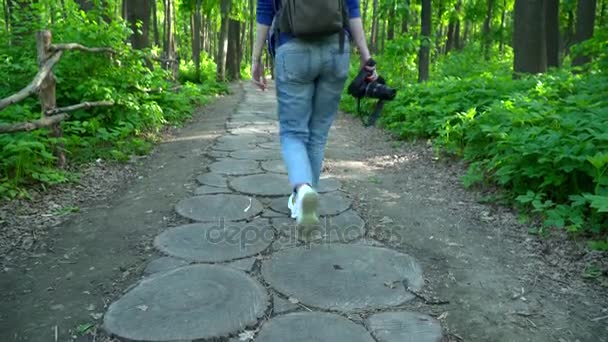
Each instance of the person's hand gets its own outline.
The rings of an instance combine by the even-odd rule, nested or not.
[[[262,90],[266,90],[267,86],[267,82],[265,77],[264,74],[264,67],[260,60],[256,60],[254,57],[252,64],[252,80],[255,85]]]
[[[367,63],[371,58],[371,56],[367,56],[363,58],[361,58],[361,68],[366,71],[368,75],[365,79],[369,82],[373,82],[377,80],[378,79],[378,75],[376,69],[376,65],[371,66],[367,65]]]

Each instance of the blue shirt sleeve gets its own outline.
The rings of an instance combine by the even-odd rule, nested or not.
[[[258,23],[270,26],[274,17],[275,13],[273,4],[273,0],[258,0],[257,5],[256,15],[256,19]],[[348,10],[350,18],[357,18],[361,16],[360,9],[360,0],[346,0]]]
[[[258,23],[269,26],[271,25],[275,14],[273,3],[273,0],[258,0],[257,2],[256,19]]]
[[[349,16],[352,20],[354,18],[358,18],[361,16],[360,9],[360,0],[347,0],[347,7],[349,12]]]

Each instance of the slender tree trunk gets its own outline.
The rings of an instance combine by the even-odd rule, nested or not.
[[[229,15],[231,4],[231,0],[221,0],[221,22],[220,37],[218,46],[217,71],[217,78],[222,81],[226,81],[226,58],[228,47],[229,19]]]
[[[126,20],[127,20],[128,10],[128,1],[130,0],[123,0],[122,5],[122,18]]]
[[[131,44],[134,49],[143,49],[149,47],[149,37],[150,15],[150,4],[148,0],[128,0],[127,10],[127,19],[133,32],[131,36]],[[137,26],[140,21],[142,22],[141,33]]]
[[[469,39],[471,29],[471,25],[470,21],[466,20],[465,19],[465,24],[463,36],[461,43],[461,50],[465,46]]]
[[[175,51],[174,23],[173,18],[173,0],[163,0],[164,4],[165,13],[164,26],[164,42],[163,47],[165,63],[163,63],[163,67],[171,71],[173,78],[177,77],[177,63]]]
[[[252,49],[254,41],[254,31],[255,11],[254,0],[249,0],[250,17],[249,26],[249,41],[247,45],[249,53],[247,55],[247,61],[252,62]]]
[[[386,36],[387,22],[386,20],[382,20],[381,37],[380,39],[381,43],[381,50],[382,54],[384,52]]]
[[[419,71],[418,82],[423,82],[428,80],[429,76],[429,65],[430,39],[432,22],[431,15],[432,15],[431,0],[422,0],[421,25],[421,46],[419,52],[418,61]]]
[[[193,32],[192,39],[193,45],[192,50],[193,59],[195,66],[195,70],[196,80],[200,82],[201,56],[201,0],[197,0],[196,2],[194,15]]]
[[[574,43],[577,44],[581,43],[593,37],[596,12],[596,0],[579,0],[577,8],[577,14],[575,38]],[[574,57],[572,64],[574,66],[580,66],[587,63],[592,59],[584,54],[580,54]]]
[[[604,26],[607,14],[606,15],[607,9],[607,5],[608,1],[604,0],[602,0],[601,4],[601,8],[598,23],[600,27],[602,27]]]
[[[559,67],[559,0],[545,0],[546,12],[546,25],[547,66],[550,67]]]
[[[370,42],[371,40],[371,45],[370,49],[373,53],[377,52],[378,44],[378,25],[379,27],[378,18],[378,0],[373,0],[373,7],[372,22],[371,37]]]
[[[505,39],[504,35],[506,22],[507,2],[507,0],[503,0],[503,4],[501,16],[500,31],[500,35],[499,50],[502,55],[504,53]]]
[[[93,2],[90,0],[78,0],[76,1],[80,8],[82,10],[86,12],[90,11],[94,6]]]
[[[154,41],[155,46],[160,46],[160,38],[158,26],[157,9],[157,0],[151,0],[151,7],[152,13]]]
[[[514,35],[514,73],[542,73],[547,71],[545,20],[545,15],[544,0],[515,0]]]
[[[233,19],[229,19],[228,40],[228,47],[227,51],[226,60],[227,78],[232,81],[240,79],[239,57],[240,27],[240,22]]]
[[[201,51],[207,51],[207,42],[208,28],[207,30],[208,25],[207,23],[208,19],[206,16],[201,14],[202,21],[201,24]]]
[[[387,40],[392,40],[394,39],[395,29],[396,16],[395,9],[395,1],[391,0],[390,4],[389,15],[388,21]]]
[[[5,28],[8,33],[9,30],[10,14],[9,10],[9,6],[7,2],[7,0],[3,0],[4,18],[5,24]]]
[[[410,15],[410,0],[405,0],[406,6],[407,8],[405,13],[403,13],[401,31],[403,33],[407,33],[409,29],[408,27],[408,23]]]
[[[367,21],[366,21],[368,5],[369,4],[369,0],[363,0],[362,13],[362,24],[365,29],[366,25],[365,27]]]
[[[487,10],[487,14],[484,23],[483,33],[484,39],[483,37],[484,45],[483,43],[484,58],[489,61],[490,55],[492,42],[491,33],[491,24],[493,16],[494,0],[488,0]]]
[[[435,54],[436,58],[441,52],[443,48],[442,47],[442,37],[444,33],[443,32],[443,25],[442,18],[444,10],[444,2],[443,0],[439,0],[437,12],[437,19],[439,23],[439,24],[436,31],[436,44],[435,48],[437,52],[437,54]]]

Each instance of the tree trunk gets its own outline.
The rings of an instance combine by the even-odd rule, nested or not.
[[[51,70],[41,84],[39,90],[38,95],[41,105],[41,118],[45,120],[48,111],[56,109],[56,79],[52,70]],[[52,42],[52,36],[50,31],[41,31],[36,34],[38,65],[40,69],[50,56],[49,48]],[[66,164],[66,160],[63,143],[58,143],[54,150],[54,154],[57,159],[57,166],[60,168],[64,168]],[[50,127],[50,137],[55,138],[61,138],[63,134],[60,124],[56,123]]]
[[[177,64],[175,50],[174,25],[173,16],[173,0],[163,0],[164,8],[164,20],[163,57],[164,61],[163,66],[166,69],[171,70],[172,77],[176,79],[177,73]]]
[[[405,0],[406,4],[406,10],[404,14],[403,12],[402,23],[401,32],[403,33],[407,33],[409,29],[408,27],[408,23],[410,15],[410,0]]]
[[[4,18],[5,28],[8,33],[9,30],[10,17],[9,6],[7,0],[3,0]]]
[[[86,12],[87,12],[94,8],[94,5],[92,1],[90,0],[78,0],[76,1],[80,8],[82,10]]]
[[[376,53],[377,52],[378,44],[378,30],[378,0],[373,0],[373,10],[372,19],[371,40],[370,49],[372,53]]]
[[[382,53],[384,52],[386,36],[387,21],[386,20],[382,20],[382,25],[380,35],[381,35],[380,42],[381,40],[381,45],[380,52]]]
[[[465,25],[464,30],[463,37],[461,41],[461,49],[464,48],[464,47],[468,41],[470,35],[471,25],[470,21],[469,21],[465,19]]]
[[[437,27],[436,34],[436,44],[435,48],[437,52],[436,57],[435,58],[439,57],[438,56],[441,52],[443,48],[442,47],[443,25],[442,18],[444,10],[444,2],[443,0],[439,0],[437,14],[437,19],[439,23],[439,26]]]
[[[596,0],[579,0],[577,8],[576,28],[574,44],[579,44],[593,37],[596,12]],[[582,53],[574,57],[572,64],[574,66],[580,66],[590,62],[590,56],[587,56]]]
[[[152,17],[153,23],[153,28],[154,42],[155,46],[160,46],[160,38],[158,26],[157,9],[157,0],[150,0],[151,2]]]
[[[545,0],[546,12],[546,27],[547,67],[559,67],[559,0]]]
[[[506,11],[507,5],[507,0],[503,0],[503,4],[501,16],[500,33],[500,35],[499,50],[502,55],[504,52],[505,41],[504,36],[506,21],[506,15],[507,9]]]
[[[240,29],[240,22],[236,20],[229,18],[228,41],[228,47],[226,57],[226,65],[227,79],[232,81],[240,79],[239,57],[239,53]]]
[[[607,14],[606,13],[607,9],[607,5],[608,1],[604,0],[602,0],[601,4],[601,8],[599,16],[599,22],[598,20],[599,27],[603,27],[604,26]]]
[[[131,39],[131,44],[134,49],[143,49],[149,47],[149,37],[150,15],[150,5],[149,0],[128,0],[127,11],[127,19],[133,32]],[[140,33],[137,26],[140,21],[142,22],[141,31]]]
[[[123,0],[122,5],[122,17],[125,21],[127,19],[128,9],[128,1],[130,0]]]
[[[395,1],[391,0],[390,5],[388,21],[387,40],[390,40],[389,41],[394,39],[395,27],[396,16],[395,13]]]
[[[514,27],[514,73],[544,73],[547,69],[546,46],[545,19],[544,0],[515,0]]]
[[[362,13],[362,24],[365,31],[366,23],[367,12],[369,1],[370,0],[363,0]]]
[[[217,71],[217,76],[218,80],[225,81],[226,79],[226,65],[227,61],[226,58],[228,46],[229,20],[229,15],[231,4],[231,0],[221,0],[221,23],[220,36],[218,44]]]
[[[418,59],[419,74],[418,78],[418,82],[423,82],[428,80],[429,76],[429,62],[430,40],[432,22],[431,15],[432,15],[431,0],[422,0],[421,25],[421,34],[420,38],[421,42]]]
[[[490,55],[492,42],[491,33],[491,24],[493,17],[494,0],[488,0],[487,10],[487,14],[484,22],[483,35],[483,39],[484,45],[483,43],[484,58],[489,61]]]
[[[201,58],[200,60],[201,52],[201,0],[197,0],[196,3],[194,15],[193,31],[192,40],[193,45],[192,50],[193,61],[195,65],[195,75],[197,82],[200,81],[200,76]]]
[[[252,54],[253,54],[251,50],[253,46],[254,40],[254,27],[255,15],[254,0],[249,0],[250,13],[249,30],[248,35],[249,33],[249,41],[247,45],[249,53],[247,55],[247,60],[251,62]]]

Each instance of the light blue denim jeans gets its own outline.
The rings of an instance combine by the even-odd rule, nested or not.
[[[287,169],[289,182],[294,187],[298,184],[308,183],[316,189],[318,185],[330,129],[336,117],[341,97],[349,71],[349,40],[345,39],[343,53],[340,52],[339,36],[335,35],[315,42],[292,39],[277,48],[275,60],[275,78],[278,107],[279,131],[283,158]]]

